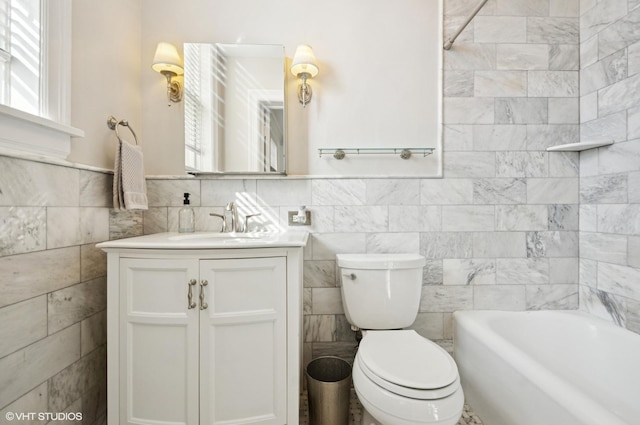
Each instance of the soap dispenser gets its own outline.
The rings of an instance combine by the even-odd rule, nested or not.
[[[183,207],[179,210],[179,233],[189,233],[194,232],[195,224],[195,215],[194,211],[190,205],[189,193],[184,193]]]

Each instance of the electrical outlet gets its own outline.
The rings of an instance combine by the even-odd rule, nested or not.
[[[311,226],[311,211],[305,209],[304,214],[305,212],[304,219],[303,219],[298,215],[298,211],[288,211],[288,226]]]

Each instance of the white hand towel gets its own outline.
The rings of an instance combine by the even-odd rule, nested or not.
[[[142,148],[123,141],[119,141],[115,159],[113,189],[114,208],[117,210],[148,210],[148,202],[146,192],[146,184]]]

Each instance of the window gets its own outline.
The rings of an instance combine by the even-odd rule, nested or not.
[[[3,129],[3,136],[0,140],[0,147],[66,158],[70,151],[70,137],[81,137],[85,134],[80,130],[70,127],[71,24],[71,0],[0,0],[0,124]]]
[[[45,106],[41,104],[42,94],[42,67],[45,65],[43,61],[41,11],[39,0],[0,0],[0,73],[2,77],[2,86],[0,90],[0,103],[39,116],[46,116]]]

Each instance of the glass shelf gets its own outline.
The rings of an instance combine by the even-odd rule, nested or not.
[[[398,155],[403,159],[407,160],[414,154],[420,154],[425,157],[433,153],[436,148],[424,148],[414,147],[408,148],[399,147],[397,148],[318,148],[319,158],[330,153],[335,159],[342,160],[348,155],[360,155],[364,154],[369,155]]]

